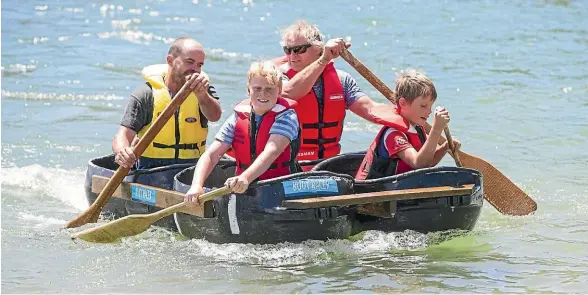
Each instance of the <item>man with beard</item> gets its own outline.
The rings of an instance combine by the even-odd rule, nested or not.
[[[202,70],[205,58],[205,54],[201,44],[190,38],[183,37],[173,41],[166,58],[167,64],[153,65],[143,69],[142,74],[146,81],[143,85],[135,89],[131,95],[119,128],[113,139],[112,148],[115,155],[115,162],[121,166],[130,168],[137,164],[136,169],[148,169],[176,164],[195,163],[205,150],[208,131],[207,125],[208,121],[216,122],[220,119],[221,109],[214,88],[210,86],[208,77]],[[138,160],[131,147],[134,140],[143,136],[148,129],[186,82],[187,82],[192,92],[157,135]]]

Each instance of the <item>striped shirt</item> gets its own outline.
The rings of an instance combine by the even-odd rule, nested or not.
[[[299,123],[297,115],[293,109],[289,109],[277,115],[275,121],[270,129],[269,134],[277,134],[285,137],[292,141],[298,138],[299,127]],[[235,127],[237,120],[235,113],[233,113],[224,123],[216,135],[215,139],[224,143],[231,144],[233,140],[235,131]],[[255,115],[255,121],[258,128],[261,122],[261,116]]]

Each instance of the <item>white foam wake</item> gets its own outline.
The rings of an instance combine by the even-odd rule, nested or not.
[[[47,217],[43,215],[34,215],[29,213],[19,212],[18,215],[20,219],[27,221],[31,221],[35,223],[36,223],[35,227],[40,228],[44,228],[54,226],[60,226],[65,224],[67,222],[64,220],[51,217]]]
[[[1,182],[3,186],[10,186],[20,188],[59,199],[64,203],[74,207],[79,210],[85,210],[89,205],[85,197],[84,184],[85,173],[81,171],[44,167],[38,164],[21,167],[16,167],[2,168],[2,178]]]

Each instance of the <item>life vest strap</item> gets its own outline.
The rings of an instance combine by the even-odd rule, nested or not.
[[[337,138],[323,138],[319,139],[303,139],[303,144],[312,144],[319,145],[331,143],[337,143]]]
[[[206,142],[207,141],[202,141],[200,144],[196,143],[190,143],[178,144],[168,145],[160,143],[155,142],[153,143],[153,147],[158,148],[169,148],[174,149],[193,150],[199,150],[200,147],[205,146]]]
[[[252,165],[241,163],[239,163],[239,168],[244,170],[251,166]],[[268,169],[268,170],[273,169],[279,168],[277,167],[280,166],[276,163],[272,163]],[[283,162],[282,164],[281,162],[281,167],[289,167],[291,163],[289,162]]]
[[[302,126],[303,129],[313,129],[326,128],[335,127],[339,125],[339,122],[321,122],[319,123],[303,123]]]

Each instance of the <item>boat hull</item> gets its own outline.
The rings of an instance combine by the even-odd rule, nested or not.
[[[470,230],[474,228],[484,203],[483,196],[482,175],[476,170],[453,167],[437,167],[417,170],[398,175],[372,180],[355,180],[353,177],[363,158],[365,151],[340,155],[323,161],[313,162],[313,168],[309,171],[252,183],[245,194],[231,194],[220,197],[207,204],[203,217],[185,213],[178,213],[158,221],[155,225],[177,231],[190,238],[199,238],[218,243],[245,243],[266,244],[312,240],[345,239],[352,235],[368,230],[377,230],[387,232],[413,230],[425,233],[429,232],[451,230]],[[451,187],[462,187],[466,185],[474,188],[456,195],[405,199],[389,198],[379,203],[337,203],[318,208],[292,209],[288,201],[292,200],[345,195],[355,197],[359,194],[395,192],[408,189]],[[129,183],[139,183],[159,188],[172,189],[183,194],[190,188],[194,170],[194,166],[182,164],[145,171],[134,171],[123,180]],[[131,214],[155,212],[161,208],[140,202],[112,197],[102,212],[109,217],[118,218]],[[111,177],[118,167],[113,161],[113,155],[89,160],[86,181],[86,192],[88,200],[93,203],[98,194],[92,192],[92,175]],[[211,189],[223,186],[225,181],[235,173],[235,160],[226,157],[221,159],[205,182],[205,187]]]
[[[458,186],[466,184],[474,184],[474,188],[471,194],[444,197],[397,201],[393,204],[379,204],[380,207],[393,206],[391,211],[389,207],[379,216],[363,214],[361,209],[356,210],[356,214],[354,218],[353,234],[367,230],[394,231],[415,230],[423,233],[456,229],[467,230],[473,229],[479,217],[483,204],[482,174],[473,169],[440,166],[431,168],[420,169],[397,175],[371,180],[354,180],[354,193],[365,193],[382,191],[445,186]],[[340,155],[324,161],[314,166],[313,171],[328,171],[346,174],[354,174],[363,160],[364,153]]]
[[[145,170],[132,170],[123,180],[123,182],[132,183],[138,183],[166,189],[172,189],[174,176],[184,169],[194,164],[178,164]],[[132,214],[146,214],[156,212],[162,208],[139,202],[111,197],[101,212],[106,219],[117,219]],[[91,204],[97,199],[98,193],[92,192],[92,176],[96,175],[107,177],[112,177],[118,168],[118,164],[114,163],[114,154],[95,158],[89,160],[86,172],[85,189],[87,201]],[[170,230],[177,231],[173,216],[168,216],[153,224]]]
[[[310,240],[345,239],[351,234],[353,221],[348,216],[349,207],[333,207],[298,210],[287,209],[279,206],[284,199],[301,198],[317,193],[327,196],[351,193],[353,181],[352,177],[326,172],[306,172],[258,182],[251,185],[247,192],[243,194],[231,194],[213,200],[213,216],[207,218],[181,213],[176,213],[174,218],[181,234],[191,238],[202,238],[215,243],[244,243],[267,244],[286,242],[298,242]],[[234,175],[234,162],[221,161],[207,180],[204,187],[221,187],[227,178]],[[194,169],[190,168],[177,175],[173,190],[186,193],[190,186]],[[330,185],[328,192],[319,191],[321,185],[323,189],[325,184]],[[289,195],[287,191],[293,189],[298,191]]]

